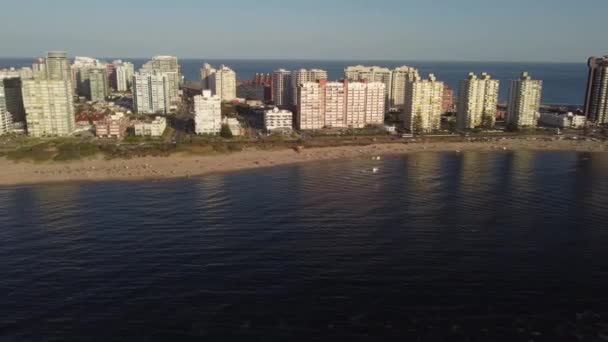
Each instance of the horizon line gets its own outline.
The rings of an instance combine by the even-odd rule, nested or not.
[[[558,61],[536,60],[461,60],[457,59],[453,60],[441,59],[402,59],[390,58],[386,59],[364,58],[283,58],[273,57],[269,58],[257,57],[233,57],[229,58],[219,57],[208,58],[196,57],[180,57],[176,55],[167,54],[161,54],[166,56],[173,56],[178,58],[178,60],[199,60],[202,62],[209,60],[220,61],[218,60],[241,61],[322,61],[345,62],[355,62],[359,61],[364,62],[428,62],[451,63],[517,63],[521,64],[525,63],[540,64],[586,64],[588,60],[580,61]],[[89,57],[101,60],[120,59],[144,60],[151,59],[152,57],[162,55],[158,54],[145,57],[134,57],[112,56],[94,57],[90,55],[79,54],[70,56],[67,58],[72,59],[76,57]],[[0,56],[0,59],[32,59],[43,58],[46,56]]]

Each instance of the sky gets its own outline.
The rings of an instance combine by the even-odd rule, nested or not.
[[[72,56],[143,58],[161,54],[178,56],[182,58],[399,60],[420,61],[510,61],[584,62],[590,55],[608,55],[608,30],[605,22],[608,11],[608,0],[300,0],[108,0],[98,1],[76,0],[3,0],[0,15],[0,57],[37,57],[50,50],[65,50]]]

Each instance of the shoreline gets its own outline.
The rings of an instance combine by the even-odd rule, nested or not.
[[[268,150],[248,149],[238,152],[216,155],[175,154],[167,157],[142,157],[130,159],[115,159],[107,160],[101,157],[69,162],[14,162],[0,157],[0,169],[2,173],[0,180],[0,186],[9,186],[75,182],[134,181],[150,180],[155,181],[202,176],[212,174],[298,164],[310,162],[425,152],[510,151],[561,151],[584,152],[608,152],[608,142],[576,141],[567,140],[547,141],[513,140],[508,139],[488,142],[439,142],[393,143],[375,144],[363,146],[348,146],[313,148],[308,148],[298,152],[292,149]]]

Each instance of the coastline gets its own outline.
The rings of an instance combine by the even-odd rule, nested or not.
[[[263,168],[319,161],[425,152],[460,151],[507,151],[529,150],[592,152],[608,152],[608,142],[602,141],[597,142],[580,140],[533,141],[520,139],[506,139],[492,142],[434,142],[373,144],[365,146],[349,146],[314,148],[308,148],[298,152],[291,149],[271,150],[246,149],[242,151],[218,155],[175,154],[167,157],[144,157],[129,159],[115,159],[107,160],[101,157],[69,162],[48,162],[44,163],[24,162],[14,162],[0,157],[0,169],[2,173],[0,180],[0,186],[31,185],[45,183],[121,181],[154,180],[194,177],[217,173]]]

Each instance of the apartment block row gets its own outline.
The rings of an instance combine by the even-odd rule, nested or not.
[[[296,125],[299,130],[312,130],[326,128],[362,128],[368,125],[383,124],[385,111],[385,84],[378,82],[328,82],[324,79],[317,82],[305,82],[298,88]]]

